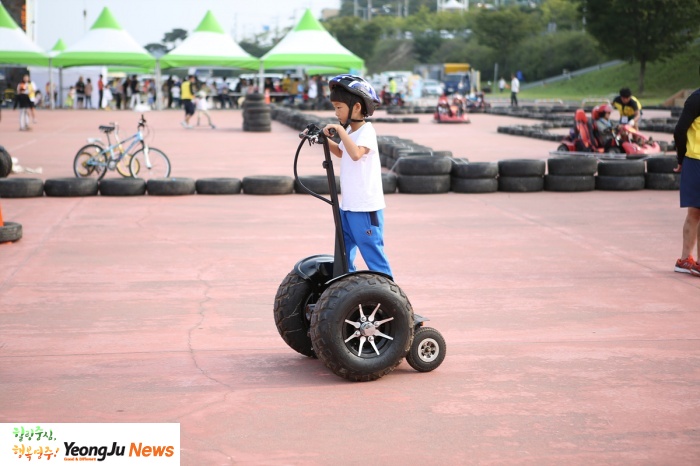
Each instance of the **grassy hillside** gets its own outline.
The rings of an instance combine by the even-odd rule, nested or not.
[[[640,96],[638,90],[639,63],[626,64],[594,72],[568,80],[532,89],[522,90],[519,96],[523,99],[561,99],[567,101],[580,101],[585,98],[598,97],[608,97],[616,95],[621,87],[630,87],[635,95],[641,99],[643,105],[657,105],[681,89],[695,89],[700,87],[700,77],[698,70],[700,63],[700,44],[696,43],[686,51],[673,57],[667,61],[648,64],[645,79],[645,93]]]

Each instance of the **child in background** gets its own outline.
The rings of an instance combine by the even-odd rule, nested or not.
[[[200,124],[200,117],[202,114],[206,116],[209,125],[212,129],[216,129],[216,126],[212,122],[210,115],[208,111],[208,105],[206,97],[206,92],[202,91],[197,92],[195,101],[197,116],[197,126],[201,125]]]

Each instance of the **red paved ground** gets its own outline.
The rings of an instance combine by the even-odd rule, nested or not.
[[[388,195],[386,247],[397,279],[419,313],[429,316],[448,341],[448,357],[438,371],[420,375],[403,362],[395,372],[374,383],[349,383],[333,375],[317,361],[301,357],[284,344],[273,325],[272,304],[278,284],[299,258],[331,250],[331,210],[309,196],[214,196],[0,200],[6,220],[23,223],[24,239],[0,247],[0,422],[181,422],[182,464],[697,464],[700,460],[700,279],[674,273],[684,213],[678,206],[678,192],[643,191],[624,193],[598,191],[585,193]],[[214,112],[219,129],[187,131],[178,126],[180,114],[172,111],[147,115],[157,132],[153,144],[171,155],[175,176],[201,177],[291,173],[291,157],[298,141],[293,130],[273,122],[273,133],[243,133],[239,112]],[[44,168],[44,177],[71,176],[72,155],[98,124],[117,117],[127,134],[138,119],[133,113],[41,112],[33,133],[16,132],[16,112],[3,110],[0,140],[24,166]],[[476,161],[523,157],[544,159],[557,144],[497,134],[497,125],[527,121],[475,114],[471,126],[434,126],[425,115],[420,124],[376,124],[380,134],[395,134]],[[319,148],[305,152],[304,172],[321,173]]]

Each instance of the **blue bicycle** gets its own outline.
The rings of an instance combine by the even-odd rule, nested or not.
[[[138,177],[146,179],[155,178],[166,178],[170,176],[171,167],[169,159],[161,150],[151,147],[145,142],[144,131],[147,127],[145,119],[142,115],[138,123],[137,133],[122,141],[119,137],[117,124],[103,125],[98,128],[107,135],[108,143],[106,148],[99,140],[82,147],[75,156],[73,166],[76,177],[81,178],[91,177],[100,180],[104,177],[108,170],[117,170],[123,177]],[[111,144],[110,135],[114,131],[115,144]],[[125,143],[129,143],[128,147],[124,149]]]

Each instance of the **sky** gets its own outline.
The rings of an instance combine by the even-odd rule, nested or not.
[[[108,7],[122,27],[141,45],[160,42],[164,34],[176,28],[186,29],[189,33],[199,24],[207,10],[211,10],[226,32],[238,42],[257,33],[262,32],[264,27],[281,29],[295,25],[308,7],[318,19],[323,8],[339,8],[341,0],[34,0],[36,6],[35,21],[36,28],[34,40],[44,50],[50,50],[60,37],[69,47],[80,39],[95,21],[104,7]],[[83,10],[87,11],[86,21],[83,17]]]

